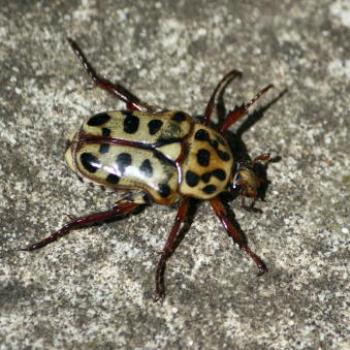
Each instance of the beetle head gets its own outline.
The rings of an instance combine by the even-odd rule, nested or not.
[[[231,190],[238,191],[239,195],[246,197],[252,198],[254,201],[258,199],[263,199],[266,188],[268,183],[266,173],[266,165],[261,162],[268,162],[270,158],[269,154],[263,154],[256,157],[253,161],[243,162],[237,162],[236,168],[231,185]]]

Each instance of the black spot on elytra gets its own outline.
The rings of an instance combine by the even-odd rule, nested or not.
[[[226,178],[226,174],[224,170],[220,169],[214,169],[216,170],[212,171],[211,175],[217,178],[222,181],[224,181]]]
[[[153,173],[153,168],[149,159],[147,159],[143,161],[140,167],[141,172],[147,177],[152,177]]]
[[[108,174],[107,178],[106,176],[106,181],[112,184],[117,184],[119,182],[120,178],[120,177],[114,174]]]
[[[129,134],[133,134],[137,132],[139,125],[139,118],[134,115],[130,112],[129,111],[125,111],[122,113],[126,116],[125,117],[123,124],[123,131]]]
[[[102,154],[105,154],[109,152],[110,145],[107,143],[102,143],[99,148],[99,152]]]
[[[182,112],[177,112],[172,116],[172,120],[177,122],[181,122],[186,120],[186,114]]]
[[[202,190],[203,192],[207,194],[211,194],[215,192],[217,189],[218,188],[214,185],[209,185],[205,186]]]
[[[226,178],[226,174],[224,170],[220,169],[215,169],[214,171],[203,173],[205,174],[202,174],[201,178],[204,182],[208,183],[210,180],[211,176],[213,176],[222,181],[224,181]]]
[[[132,159],[130,154],[128,153],[120,153],[117,158],[116,163],[117,161],[118,168],[122,176],[125,172],[125,169],[129,166],[131,165]]]
[[[93,116],[88,120],[87,125],[92,126],[100,126],[104,124],[109,121],[111,117],[106,113],[100,113]]]
[[[209,134],[206,130],[202,129],[199,129],[195,134],[195,139],[199,141],[208,141],[210,139]]]
[[[199,177],[197,174],[189,170],[186,172],[185,179],[187,184],[191,187],[195,187],[198,183],[200,178]]]
[[[211,176],[211,172],[208,172],[204,173],[201,177],[202,180],[207,183],[209,182]]]
[[[111,132],[112,131],[108,128],[102,128],[102,136],[107,138],[108,137],[110,136]]]
[[[95,173],[101,166],[101,164],[97,157],[90,153],[84,152],[86,153],[82,153],[80,157],[80,160],[83,166],[87,171],[91,173]]]
[[[226,151],[217,150],[218,155],[220,158],[221,159],[224,161],[228,161],[230,158],[230,157],[229,153],[225,152]]]
[[[155,134],[159,131],[163,124],[163,121],[162,121],[158,119],[153,119],[148,123],[148,127],[150,135],[154,135]]]
[[[168,184],[159,184],[159,192],[160,196],[164,198],[169,196],[171,191],[171,190]]]
[[[210,152],[208,150],[204,149],[200,149],[197,153],[197,161],[199,165],[206,167],[209,165],[210,159]]]

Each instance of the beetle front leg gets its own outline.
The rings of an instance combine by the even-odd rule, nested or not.
[[[165,293],[164,278],[164,274],[166,266],[167,261],[174,252],[176,248],[177,244],[177,238],[180,231],[181,225],[184,221],[189,211],[189,198],[185,198],[181,203],[178,209],[174,225],[173,226],[167,239],[163,249],[160,254],[160,257],[157,266],[156,271],[156,275],[155,279],[156,285],[154,299],[156,301],[164,299]]]
[[[32,251],[40,249],[66,235],[70,233],[71,231],[102,223],[108,220],[127,215],[136,209],[140,204],[129,202],[121,203],[109,210],[103,212],[91,214],[77,218],[66,224],[59,230],[54,232],[50,235],[38,242],[29,245],[18,250],[22,251]]]
[[[84,53],[77,43],[71,38],[67,38],[68,41],[74,52],[81,62],[83,66],[87,73],[93,81],[96,86],[104,90],[126,103],[127,109],[132,111],[135,110],[140,110],[144,109],[148,111],[152,111],[156,108],[140,100],[137,96],[132,93],[119,83],[113,83],[99,75],[87,59]]]
[[[243,233],[231,223],[227,216],[226,210],[221,200],[217,197],[209,201],[211,205],[214,210],[215,214],[217,215],[228,234],[234,241],[234,242],[238,244],[240,249],[246,253],[255,263],[259,269],[259,275],[260,275],[268,271],[266,266],[262,259],[251,250],[248,245],[247,240]]]
[[[257,200],[257,196],[253,197],[252,198],[251,202],[247,205],[245,199],[247,199],[243,196],[241,196],[241,208],[249,212],[260,213],[261,215],[262,211],[262,210],[258,208],[255,208],[255,204]]]

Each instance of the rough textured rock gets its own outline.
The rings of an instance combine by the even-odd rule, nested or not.
[[[84,0],[80,1],[28,2],[15,1],[2,3],[0,15],[0,158],[0,245],[0,349],[303,349],[348,349],[350,345],[349,259],[350,207],[349,109],[350,95],[350,8],[347,0],[265,1],[183,1],[145,2]],[[105,208],[113,203],[113,196],[81,184],[62,161],[67,135],[81,124],[83,117],[98,111],[122,108],[122,104],[96,89],[89,89],[91,84],[65,41],[66,36],[75,37],[102,74],[122,82],[145,100],[169,108],[181,108],[195,115],[201,114],[213,88],[224,73],[233,68],[243,70],[244,78],[231,84],[224,94],[226,110],[248,99],[263,86],[271,82],[277,87],[267,95],[249,118],[232,128],[242,139],[251,156],[268,151],[282,159],[268,168],[270,183],[265,202],[257,203],[263,214],[244,212],[237,201],[231,205],[253,248],[268,263],[269,273],[258,278],[255,269],[226,235],[207,204],[201,206],[191,229],[168,264],[166,279],[168,296],[162,304],[152,302],[152,295],[156,254],[161,248],[175,216],[175,209],[153,206],[126,220],[76,232],[36,253],[7,252],[45,236],[68,220],[67,214],[75,216]]]

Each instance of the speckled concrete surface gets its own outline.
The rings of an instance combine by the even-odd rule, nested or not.
[[[77,1],[52,1],[48,6],[38,1],[2,1],[0,13],[0,150],[1,154],[0,173],[0,240],[3,257],[0,261],[0,349],[338,349],[350,349],[349,251],[350,209],[349,107],[350,103],[350,8],[348,0],[264,1],[188,1],[146,2],[81,0]],[[153,206],[126,220],[77,232],[34,254],[7,251],[39,239],[68,220],[68,214],[79,215],[105,208],[113,203],[113,196],[81,184],[65,165],[63,155],[67,135],[81,124],[83,117],[98,111],[122,108],[122,104],[96,89],[89,89],[90,83],[65,41],[67,34],[77,39],[100,72],[114,80],[120,80],[147,101],[171,108],[181,108],[195,115],[202,113],[206,102],[218,79],[231,68],[244,71],[244,79],[232,83],[224,93],[227,110],[252,96],[260,88],[271,81],[277,88],[261,102],[262,109],[288,88],[286,93],[268,108],[255,123],[246,123],[238,129],[251,156],[267,151],[282,158],[270,166],[267,173],[271,182],[265,202],[258,204],[263,214],[248,213],[241,209],[238,200],[231,205],[253,248],[268,263],[269,273],[258,278],[255,266],[242,255],[223,231],[207,203],[201,206],[191,229],[168,264],[166,279],[168,296],[162,305],[151,301],[156,254],[161,248],[176,212],[168,207]]]

